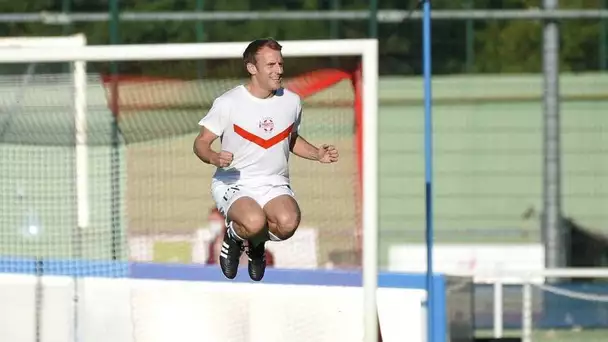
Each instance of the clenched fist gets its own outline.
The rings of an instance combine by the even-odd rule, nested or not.
[[[322,146],[318,148],[318,160],[322,163],[334,163],[338,161],[339,155],[338,151],[335,146],[331,145],[323,144]]]
[[[214,161],[213,162],[214,165],[221,168],[226,167],[227,167],[232,163],[233,159],[233,154],[227,151],[222,151],[218,153]]]

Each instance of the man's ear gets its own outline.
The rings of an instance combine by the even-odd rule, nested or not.
[[[248,70],[249,74],[254,75],[257,73],[257,69],[254,64],[250,63],[247,63],[247,72]]]

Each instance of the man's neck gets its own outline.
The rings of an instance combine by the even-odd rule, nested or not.
[[[260,88],[262,87],[256,86],[253,82],[249,82],[245,87],[254,97],[257,97],[261,99],[266,99],[271,97],[275,95],[275,91],[270,91]]]

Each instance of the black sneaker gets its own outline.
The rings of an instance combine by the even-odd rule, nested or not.
[[[249,242],[249,247],[247,253],[249,257],[248,268],[249,275],[252,280],[256,281],[260,281],[264,276],[266,266],[265,249],[265,242],[259,243],[256,247],[252,247],[251,242]]]
[[[226,232],[223,240],[222,247],[220,253],[220,258],[219,262],[223,273],[228,279],[234,279],[237,274],[239,264],[239,260],[243,251],[244,251],[244,246],[242,242],[232,238],[228,232]]]

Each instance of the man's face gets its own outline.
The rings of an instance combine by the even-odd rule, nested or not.
[[[264,46],[256,55],[256,64],[249,70],[260,86],[266,90],[271,91],[275,91],[281,87],[283,71],[283,60],[281,52]]]

